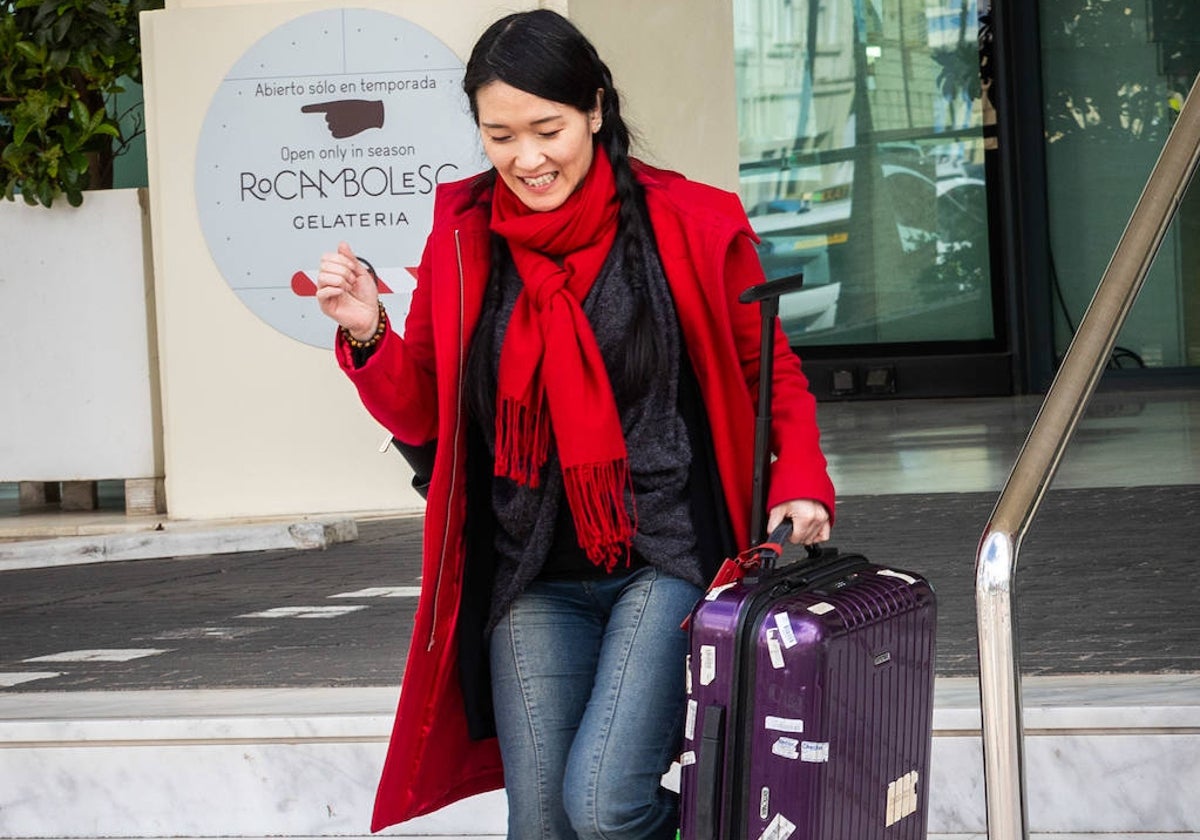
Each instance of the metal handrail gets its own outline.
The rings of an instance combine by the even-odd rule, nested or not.
[[[987,824],[989,840],[1024,840],[1028,837],[1018,641],[1014,607],[1015,571],[1021,543],[1110,356],[1118,333],[1144,281],[1200,159],[1200,81],[1197,77],[1118,245],[1026,439],[984,531],[976,555],[976,597]]]

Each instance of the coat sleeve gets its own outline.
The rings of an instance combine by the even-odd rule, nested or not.
[[[436,436],[437,420],[431,287],[432,278],[430,250],[428,242],[418,270],[417,283],[405,323],[403,337],[390,328],[372,355],[361,367],[355,368],[350,347],[339,329],[335,350],[338,363],[357,389],[362,402],[370,414],[398,439],[412,445],[425,443]]]
[[[835,491],[827,470],[827,462],[820,446],[820,436],[816,416],[816,401],[811,393],[798,356],[793,352],[777,318],[775,322],[772,397],[771,449],[774,459],[770,470],[767,498],[768,509],[789,500],[810,499],[822,503],[833,518],[835,506]],[[726,300],[739,358],[748,388],[752,394],[757,394],[760,360],[761,317],[759,308],[741,303],[737,298],[745,288],[766,281],[752,241],[748,235],[740,234],[735,237],[727,252],[724,271]]]

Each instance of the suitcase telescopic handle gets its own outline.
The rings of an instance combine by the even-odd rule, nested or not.
[[[793,525],[790,519],[785,518],[768,536],[766,540],[757,546],[757,558],[759,562],[759,567],[762,573],[770,572],[777,561],[781,559],[783,548],[793,529]],[[806,544],[804,547],[809,560],[822,559],[828,555],[817,544]]]
[[[754,447],[754,471],[752,496],[750,541],[752,545],[766,540],[766,484],[770,459],[771,398],[774,361],[774,336],[780,296],[802,289],[804,274],[798,273],[749,287],[740,294],[739,301],[746,304],[759,303],[761,316],[760,369]]]

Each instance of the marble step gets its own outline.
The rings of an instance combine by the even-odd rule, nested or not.
[[[1123,833],[1119,834],[1097,833],[1067,834],[1032,834],[1029,840],[1200,840],[1200,834],[1190,833]],[[928,840],[990,840],[986,834],[928,834]],[[494,840],[505,835],[487,835],[474,834],[470,835],[442,835],[438,840]],[[339,840],[369,840],[386,834],[377,835],[343,835]],[[141,840],[200,840],[200,838],[160,838],[141,838]],[[287,840],[319,840],[318,835],[308,837],[292,837]],[[223,837],[222,840],[253,840],[247,837]],[[75,838],[72,840],[107,840],[107,838]],[[47,838],[47,840],[59,840],[56,838]]]
[[[0,838],[363,837],[396,697],[395,689],[332,688],[118,692],[0,692]],[[1030,831],[1039,834],[1150,838],[1155,833],[1181,840],[1200,830],[1200,702],[1200,675],[1169,676],[1045,677],[1025,680],[1025,713]],[[973,680],[938,680],[930,790],[929,832],[953,840],[981,837],[985,831],[979,707]],[[504,835],[504,796],[492,792],[390,830],[388,835],[469,839]]]
[[[1130,833],[1032,834],[1028,840],[1200,840],[1200,834],[1188,832],[1189,833]],[[927,834],[928,840],[990,840],[986,834]],[[505,835],[490,834],[486,835],[473,834],[471,835],[442,835],[438,840],[494,840]],[[369,840],[386,834],[377,835],[343,835],[338,840]],[[141,840],[200,840],[200,838],[190,838],[161,837],[157,838],[141,838]],[[287,840],[320,840],[319,835],[308,837],[291,837]],[[256,840],[248,837],[223,837],[222,840]],[[75,838],[72,840],[107,840],[107,838]],[[58,838],[48,838],[45,840],[58,840]]]

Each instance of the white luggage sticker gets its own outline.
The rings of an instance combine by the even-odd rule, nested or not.
[[[766,716],[764,723],[764,728],[770,730],[793,733],[802,733],[804,730],[804,724],[802,719],[779,717],[781,716]]]
[[[780,643],[778,630],[774,628],[768,628],[766,631],[766,641],[771,664],[774,669],[778,670],[784,668],[785,664]]]
[[[682,753],[679,758],[679,763],[681,767],[689,766],[696,762],[696,757],[694,751],[689,750]]]
[[[916,578],[906,574],[892,570],[882,569],[877,572],[877,575],[882,576],[893,577],[904,581],[910,585],[914,585],[917,581]]]
[[[685,739],[690,740],[694,739],[694,734],[698,705],[696,700],[688,700],[687,704],[685,728]]]
[[[700,685],[706,686],[712,683],[715,679],[716,673],[715,646],[707,645],[702,645],[700,649]]]
[[[774,619],[780,634],[780,639],[785,649],[789,649],[797,644],[797,641],[792,628],[790,617],[787,612],[775,613]]]
[[[715,587],[709,590],[704,597],[706,601],[714,601],[723,592],[737,584],[737,581],[732,582]]]
[[[803,741],[800,746],[800,757],[801,761],[809,763],[827,763],[829,760],[830,746],[828,742],[813,742]]]
[[[885,827],[889,827],[904,818],[916,812],[918,805],[918,786],[919,774],[915,771],[911,771],[888,785]]]
[[[758,840],[787,840],[797,827],[781,814],[777,814],[775,817],[760,836]]]
[[[809,612],[819,616],[824,615],[835,610],[835,606],[827,602],[820,602],[810,606],[807,608]]]
[[[772,753],[778,756],[794,760],[800,758],[799,747],[800,743],[798,739],[782,736],[777,739],[772,746]]]

